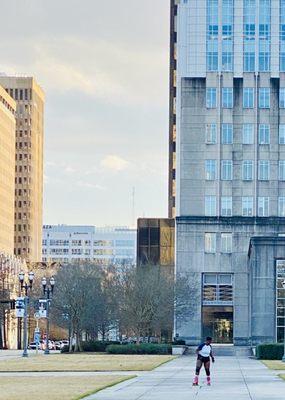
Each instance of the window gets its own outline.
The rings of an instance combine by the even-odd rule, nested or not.
[[[280,88],[279,93],[279,107],[281,108],[285,108],[285,88]]]
[[[216,233],[205,233],[205,252],[208,253],[215,253],[216,251]]]
[[[221,215],[224,216],[232,216],[232,197],[221,197]]]
[[[221,253],[232,253],[232,233],[221,233]]]
[[[233,108],[233,88],[223,88],[222,91],[222,107],[225,108]]]
[[[205,196],[205,216],[216,216],[216,196]]]
[[[244,72],[255,72],[255,40],[256,28],[255,21],[256,7],[255,0],[244,0],[243,5],[243,12],[244,18],[243,23],[244,25],[243,29],[244,45]]]
[[[279,163],[279,180],[281,181],[285,181],[285,162],[284,160],[280,160]]]
[[[205,163],[205,179],[208,180],[215,180],[216,178],[216,160],[206,160]]]
[[[206,143],[209,144],[215,144],[217,141],[217,124],[207,124],[206,127]]]
[[[243,127],[243,144],[253,144],[254,142],[254,124],[244,124]]]
[[[276,325],[277,333],[277,341],[283,343],[284,339],[285,319],[285,295],[283,285],[283,283],[285,279],[285,265],[284,260],[277,260],[276,263],[276,289],[277,287],[276,305],[277,327]]]
[[[258,179],[260,180],[267,181],[269,180],[270,170],[270,165],[268,160],[260,160],[258,163]]]
[[[278,200],[278,215],[281,217],[285,217],[285,197],[279,197]]]
[[[280,55],[280,71],[283,72],[285,71],[285,0],[281,0],[280,3],[280,25],[279,29],[280,41],[279,49]]]
[[[279,125],[279,144],[285,144],[285,126],[284,124],[280,124],[282,125]]]
[[[260,124],[259,127],[259,144],[262,145],[269,144],[270,142],[270,125],[268,124]]]
[[[222,160],[221,163],[221,179],[224,180],[232,180],[232,169],[233,171],[232,164],[232,160]]]
[[[246,217],[250,217],[253,216],[253,197],[249,196],[251,197],[242,197],[242,216]]]
[[[206,93],[206,107],[209,108],[216,108],[217,106],[217,92],[216,88],[207,88]]]
[[[254,108],[254,88],[244,88],[243,91],[243,108]]]
[[[233,305],[233,278],[232,274],[203,274],[203,305]]]
[[[265,217],[269,216],[269,197],[258,197],[258,216],[263,217]]]
[[[270,54],[271,50],[270,46],[271,36],[271,0],[260,0],[259,5],[259,71],[264,72],[270,70]]]
[[[226,124],[222,124],[222,144],[232,144],[233,142],[233,126],[232,124],[224,123]]]
[[[251,160],[246,160],[244,161],[243,162],[243,180],[249,181],[253,180],[253,161]]]
[[[260,88],[259,91],[259,108],[265,109],[270,108],[270,88]]]
[[[233,71],[233,22],[234,24],[233,18],[234,14],[233,9],[233,4],[234,0],[222,0],[222,71]]]
[[[218,71],[218,34],[219,28],[218,30],[219,18],[219,7],[218,0],[209,0],[207,3],[207,44],[206,48],[207,54],[207,71]]]

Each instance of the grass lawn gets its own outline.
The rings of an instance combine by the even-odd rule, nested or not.
[[[72,377],[67,376],[63,377],[16,377],[0,377],[0,384],[1,388],[0,397],[1,400],[28,400],[79,400],[104,388],[131,378],[131,377],[108,376],[104,376]]]
[[[269,369],[276,370],[285,370],[285,363],[281,361],[275,360],[264,360],[262,361]]]
[[[64,371],[148,371],[153,369],[164,363],[176,358],[170,355],[122,355],[90,354],[84,354],[61,354],[34,356],[27,358],[20,358],[0,361],[0,372],[20,372],[25,371],[29,372]]]
[[[284,380],[285,380],[285,375],[282,374],[278,376]]]

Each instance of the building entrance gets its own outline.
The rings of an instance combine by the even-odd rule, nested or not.
[[[229,344],[233,343],[233,307],[225,307],[221,306],[217,307],[205,306],[203,308],[203,337],[211,336],[214,343],[220,343]]]

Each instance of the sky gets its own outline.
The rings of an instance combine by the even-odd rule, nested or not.
[[[115,225],[134,225],[136,217],[167,217],[168,133],[168,63],[169,41],[169,0],[10,0],[1,2],[0,47],[0,73],[33,75],[46,93],[45,118],[44,187],[44,224]]]

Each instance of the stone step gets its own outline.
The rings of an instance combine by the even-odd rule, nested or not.
[[[252,350],[250,347],[246,346],[217,345],[213,344],[213,351],[215,356],[223,357],[226,356],[249,357],[253,355]],[[195,354],[196,349],[197,348],[192,346],[188,346],[187,354],[191,355]]]

